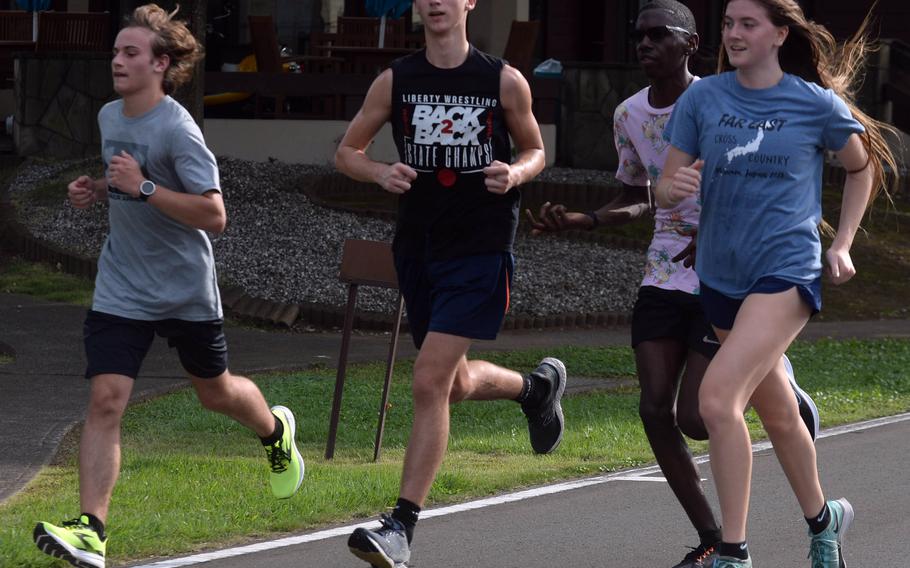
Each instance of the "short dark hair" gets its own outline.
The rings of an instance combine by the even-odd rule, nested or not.
[[[675,0],[650,0],[642,6],[637,14],[641,15],[644,12],[652,10],[660,10],[670,14],[672,25],[682,28],[691,34],[697,33],[696,28],[695,19],[690,9],[683,4]]]

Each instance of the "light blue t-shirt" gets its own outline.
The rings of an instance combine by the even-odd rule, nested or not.
[[[119,316],[146,321],[174,318],[190,321],[211,321],[223,318],[211,244],[204,231],[185,225],[161,212],[151,203],[142,201],[112,187],[109,191],[109,209],[110,231],[100,255],[92,310]],[[200,194],[213,190],[221,191],[216,160],[206,146],[201,132],[189,113],[171,97],[167,96],[158,105],[139,117],[128,117],[123,114],[123,101],[119,100],[106,104],[99,113],[98,118],[102,141],[102,156],[106,173],[112,157],[124,149],[137,160],[145,177],[159,185],[178,192]]]
[[[702,79],[689,87],[679,99],[665,131],[666,138],[678,149],[706,162],[702,171],[702,199],[696,271],[703,282],[724,295],[743,299],[760,278],[772,276],[803,286],[821,277],[821,245],[817,226],[821,220],[821,191],[824,151],[843,149],[850,135],[864,131],[843,100],[830,90],[787,73],[775,87],[751,90],[740,85],[733,71]]]

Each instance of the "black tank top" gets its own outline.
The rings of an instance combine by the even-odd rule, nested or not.
[[[398,215],[394,251],[399,256],[437,260],[494,252],[511,252],[518,221],[520,193],[515,187],[502,196],[487,191],[483,169],[495,160],[511,163],[511,148],[500,97],[500,76],[505,62],[471,47],[467,59],[456,69],[440,69],[429,63],[423,50],[393,62],[392,116],[393,136],[402,162],[419,173],[410,190],[399,197]]]

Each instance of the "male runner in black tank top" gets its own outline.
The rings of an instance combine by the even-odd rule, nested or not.
[[[478,0],[415,0],[414,4],[425,26],[426,49],[396,62],[375,80],[336,153],[336,168],[356,180],[378,183],[385,190],[399,195],[399,214],[393,248],[400,289],[404,295],[412,337],[419,350],[413,377],[414,419],[405,459],[399,498],[391,517],[383,515],[378,530],[356,529],[347,543],[354,554],[376,567],[391,568],[405,566],[410,556],[409,546],[417,519],[443,458],[449,431],[449,404],[464,400],[514,399],[520,402],[528,419],[532,446],[537,453],[549,453],[561,442],[564,424],[560,401],[566,382],[565,368],[559,360],[548,357],[528,376],[484,362],[465,357],[473,339],[495,339],[507,309],[513,262],[512,251],[520,196],[516,187],[537,175],[546,164],[540,131],[531,109],[532,99],[528,83],[517,70],[473,48],[466,39],[466,19]],[[391,120],[400,161],[390,165],[370,160],[365,151],[382,126]],[[511,164],[510,134],[519,151]]]

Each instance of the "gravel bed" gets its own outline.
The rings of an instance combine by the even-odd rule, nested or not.
[[[314,206],[304,194],[278,190],[290,180],[305,180],[308,175],[330,172],[328,167],[251,162],[221,157],[219,163],[228,216],[228,230],[212,239],[220,279],[239,287],[252,296],[289,303],[313,302],[343,307],[347,298],[346,288],[337,279],[343,241],[347,238],[390,240],[394,231],[392,223]],[[511,299],[512,313],[541,316],[574,312],[631,311],[643,271],[645,257],[642,251],[617,250],[594,244],[551,238],[532,238],[519,235],[516,245],[516,268]],[[33,234],[81,255],[97,256],[107,235],[107,206],[101,203],[86,212],[73,209],[65,199],[65,186],[73,171],[98,172],[100,159],[51,163],[32,160],[21,167],[10,188],[12,198],[58,179],[62,199],[48,200],[46,205],[19,205],[19,218]],[[596,183],[609,181],[613,175],[601,171],[549,168],[540,179],[565,182]],[[388,313],[395,300],[392,291],[364,287],[358,297],[358,308]]]

